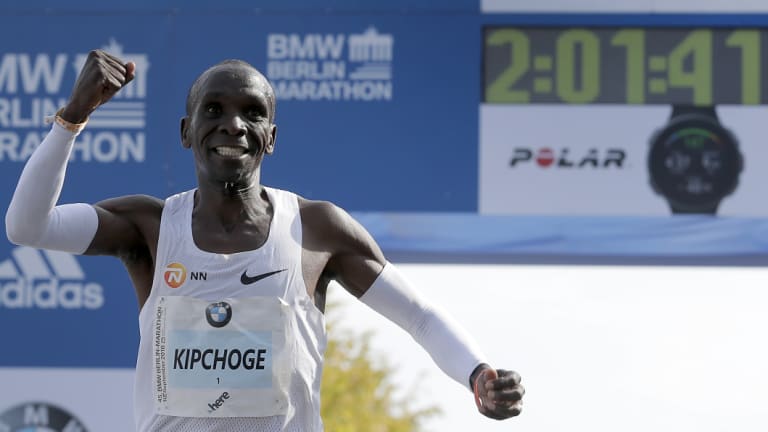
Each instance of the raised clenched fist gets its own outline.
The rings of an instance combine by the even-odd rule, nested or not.
[[[131,62],[124,62],[120,59],[102,50],[92,50],[89,55],[76,81],[68,102],[60,116],[65,120],[72,123],[82,123],[97,108],[108,101],[123,87],[133,80],[135,71],[135,64]]]

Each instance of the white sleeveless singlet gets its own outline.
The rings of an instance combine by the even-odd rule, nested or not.
[[[288,191],[265,188],[274,212],[266,242],[259,249],[231,254],[210,253],[199,249],[193,241],[191,226],[195,190],[168,197],[162,213],[154,277],[151,292],[139,315],[141,337],[137,361],[134,394],[134,417],[138,431],[241,432],[322,432],[319,391],[324,351],[327,343],[324,318],[307,293],[301,267],[302,228],[297,197]]]

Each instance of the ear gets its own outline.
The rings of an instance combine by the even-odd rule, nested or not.
[[[265,150],[265,154],[271,155],[274,151],[275,144],[276,138],[277,127],[274,123],[271,126],[270,136],[270,140],[267,144]]]
[[[188,132],[189,118],[185,116],[181,119],[180,124],[180,128],[181,142],[183,147],[187,149],[191,147],[191,143],[188,140]]]

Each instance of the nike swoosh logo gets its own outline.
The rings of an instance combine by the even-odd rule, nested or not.
[[[286,269],[269,272],[257,275],[252,277],[247,275],[247,270],[243,272],[240,279],[242,284],[247,285],[251,284],[273,275],[288,270]]]

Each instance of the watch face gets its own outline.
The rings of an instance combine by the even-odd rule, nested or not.
[[[734,136],[713,120],[707,117],[694,115],[685,117],[671,123],[656,137],[651,148],[648,162],[652,180],[656,189],[675,205],[693,210],[700,208],[710,208],[717,205],[722,198],[732,192],[738,183],[738,177],[742,167],[742,160]]]

